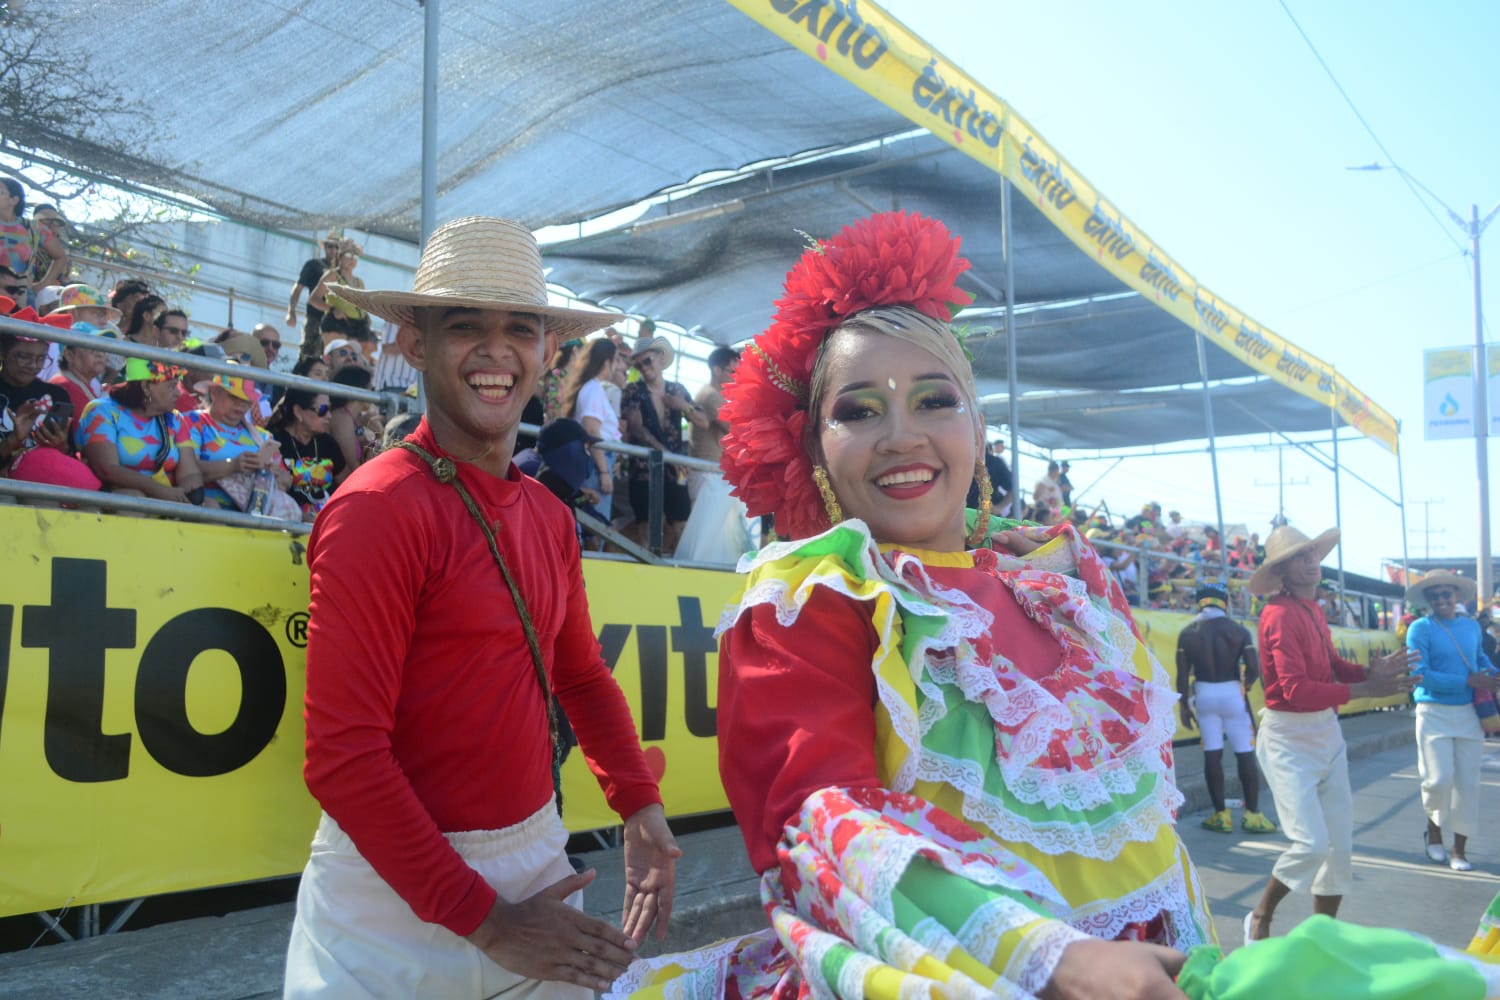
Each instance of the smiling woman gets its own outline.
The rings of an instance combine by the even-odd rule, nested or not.
[[[723,468],[752,515],[774,512],[778,533],[791,538],[749,558],[744,594],[721,618],[719,729],[721,774],[775,927],[703,952],[640,963],[614,986],[617,993],[659,990],[683,968],[719,979],[719,995],[753,997],[801,991],[842,996],[967,995],[1122,996],[1169,990],[1184,949],[1212,939],[1195,873],[1171,827],[1178,796],[1166,767],[1174,719],[1166,676],[1138,639],[1123,596],[1095,552],[1067,525],[1043,529],[991,524],[972,371],[947,320],[968,297],[954,283],[967,264],[941,223],[896,213],[863,220],[807,252],[792,270],[772,326],[747,349],[724,404]],[[965,494],[978,476],[981,508],[966,513]]]

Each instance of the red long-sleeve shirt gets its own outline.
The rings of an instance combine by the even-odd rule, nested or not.
[[[442,832],[507,828],[541,809],[552,797],[551,758],[543,697],[516,608],[480,531],[453,485],[438,483],[424,460],[404,450],[391,450],[357,469],[319,515],[309,545],[311,592],[305,717],[307,726],[305,777],[310,790],[374,868],[420,917],[465,935],[480,925],[497,894],[448,844]],[[459,462],[459,475],[491,525],[533,621],[550,680],[611,807],[624,817],[661,798],[643,756],[627,704],[605,665],[591,626],[571,514],[545,488],[514,470],[501,480]],[[434,455],[442,455],[424,419],[413,440]]]
[[[1288,712],[1313,712],[1345,705],[1351,698],[1349,684],[1365,680],[1365,668],[1338,656],[1334,648],[1330,631],[1321,609],[1314,602],[1283,594],[1268,601],[1259,619],[1259,640],[1266,708]]]
[[[753,868],[760,873],[777,865],[775,849],[785,826],[812,792],[827,787],[880,787],[875,752],[875,680],[871,662],[878,643],[870,604],[815,586],[791,628],[779,624],[775,606],[760,605],[749,610],[721,637],[718,714],[721,779],[744,838]],[[1028,618],[1008,589],[995,578],[977,569],[928,566],[932,578],[943,587],[960,590],[996,616],[991,634],[1014,663],[1032,677],[1042,677],[1059,667],[1062,651],[1044,627]]]

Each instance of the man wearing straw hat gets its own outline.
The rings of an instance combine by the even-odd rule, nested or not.
[[[1383,697],[1409,691],[1413,683],[1406,670],[1417,658],[1404,649],[1382,657],[1372,657],[1368,668],[1343,659],[1335,651],[1328,625],[1315,600],[1322,560],[1339,541],[1337,528],[1311,539],[1293,526],[1281,526],[1267,538],[1265,561],[1249,579],[1248,588],[1255,595],[1272,595],[1261,614],[1258,630],[1266,705],[1255,750],[1290,846],[1278,859],[1259,902],[1244,920],[1246,941],[1269,937],[1276,906],[1291,892],[1312,892],[1315,913],[1335,916],[1352,882],[1352,798],[1345,745],[1336,709],[1354,699]]]
[[[607,314],[553,307],[548,302],[539,250],[529,230],[510,220],[468,217],[440,227],[429,238],[410,292],[332,289],[356,306],[399,324],[399,349],[425,379],[428,412],[410,439],[357,469],[320,514],[308,547],[311,594],[307,654],[305,778],[324,810],[299,894],[286,968],[286,996],[566,997],[584,1000],[616,978],[653,925],[662,937],[670,914],[677,851],[624,698],[603,661],[589,619],[572,516],[542,485],[520,475],[511,462],[521,412],[555,342],[609,325]],[[555,693],[610,804],[624,819],[626,882],[623,930],[585,915],[576,907],[594,871],[575,874],[564,852],[566,835],[554,803]]]
[[[1483,651],[1483,632],[1474,619],[1458,615],[1459,605],[1473,602],[1478,592],[1475,581],[1449,572],[1434,571],[1411,583],[1405,596],[1408,607],[1427,607],[1430,613],[1409,625],[1405,645],[1422,659],[1421,675],[1414,692],[1421,802],[1427,819],[1424,835],[1424,853],[1429,860],[1463,873],[1474,870],[1466,855],[1468,840],[1478,831],[1480,783],[1484,733],[1474,700],[1477,691],[1495,692],[1498,685],[1493,664]],[[1453,835],[1451,854],[1443,847],[1444,830]]]

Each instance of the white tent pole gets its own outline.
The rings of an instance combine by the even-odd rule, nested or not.
[[[1208,439],[1216,512],[1216,520],[1220,543],[1220,556],[1223,561],[1221,579],[1228,585],[1228,541],[1225,535],[1222,501],[1213,416],[1211,393],[1203,335],[1195,332],[1194,336],[1199,370],[1203,388],[1203,402],[1205,426]]]
[[[1396,458],[1397,464],[1399,505],[1401,524],[1402,554],[1402,585],[1406,586],[1409,582],[1409,566],[1407,530],[1404,489],[1404,477],[1399,436],[1400,432],[1400,425],[1398,421]],[[1405,612],[1404,601],[1402,611]]]
[[[1341,520],[1341,493],[1339,449],[1339,432],[1340,418],[1336,407],[1330,407],[1333,436],[1333,465],[1335,500],[1335,526],[1340,532],[1342,539]],[[1341,543],[1337,548],[1338,556],[1339,598],[1342,603],[1345,585],[1343,553],[1344,547]]]
[[[439,0],[424,0],[424,39],[422,101],[420,242],[424,247],[429,235],[434,228],[437,198],[437,155],[436,150],[438,110],[437,105],[439,70]]]
[[[1008,179],[1001,177],[1001,205],[1002,211],[1001,248],[1004,271],[1004,292],[1006,311],[1007,372],[1012,488],[1012,516],[1019,518],[1023,510],[1019,439],[1019,398],[1017,372],[1018,349],[1016,344],[1014,274],[1013,260],[1011,251],[1012,235],[1011,185]]]

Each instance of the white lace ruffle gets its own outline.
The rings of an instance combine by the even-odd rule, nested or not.
[[[1066,948],[1077,941],[1086,940],[1088,936],[1061,922],[1050,922],[1024,938],[1021,943],[1012,953],[1003,974],[1004,979],[1016,983],[1029,994],[1039,994],[1050,980]]]

